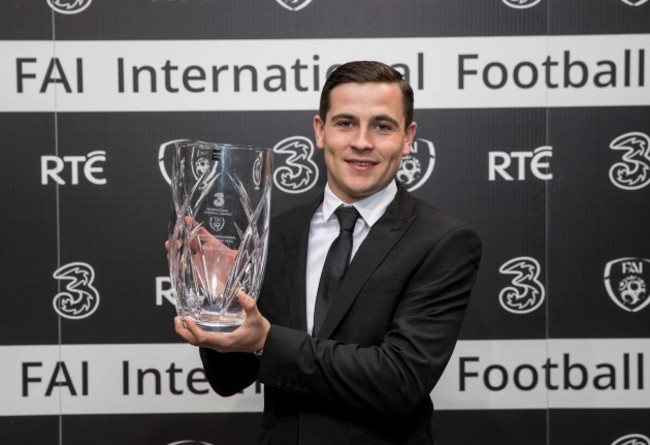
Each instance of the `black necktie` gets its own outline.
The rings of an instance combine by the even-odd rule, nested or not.
[[[336,209],[335,214],[339,222],[340,228],[340,232],[338,237],[334,241],[330,247],[325,260],[317,293],[315,306],[313,334],[315,336],[319,331],[325,318],[326,314],[340,282],[344,275],[350,261],[353,237],[353,231],[359,214],[354,207],[345,207],[341,206]]]

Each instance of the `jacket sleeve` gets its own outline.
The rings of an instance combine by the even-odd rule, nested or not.
[[[256,380],[259,366],[259,360],[251,353],[222,353],[206,348],[200,348],[200,355],[203,365],[205,373],[209,383],[216,393],[225,397],[233,395],[241,391],[251,385]]]
[[[258,380],[265,385],[329,402],[342,403],[356,408],[372,410],[393,416],[408,416],[427,398],[441,375],[453,352],[477,272],[481,254],[481,243],[474,231],[464,226],[456,226],[433,242],[391,253],[395,268],[399,269],[399,264],[408,261],[413,265],[400,270],[405,276],[403,285],[395,293],[395,304],[388,327],[380,333],[381,340],[372,345],[344,341],[346,333],[332,339],[313,338],[305,332],[273,324],[265,345],[265,352],[260,364]],[[347,328],[357,330],[372,330],[374,326],[348,321]]]
[[[259,360],[253,353],[221,353],[208,348],[200,348],[200,355],[206,376],[213,390],[222,396],[231,396],[243,390],[256,381],[259,370]],[[271,235],[269,241],[269,250],[281,259],[274,261],[269,257],[261,294],[272,293],[269,287],[280,274],[279,270],[284,270],[284,256],[287,252],[287,240],[273,228],[286,228],[289,222],[295,222],[295,218],[291,218],[287,213],[274,217],[271,224]],[[262,309],[263,303],[258,306],[264,315],[266,315]],[[289,231],[293,236],[297,231]],[[265,296],[261,295],[260,299],[265,300]],[[281,309],[286,313],[286,307]]]

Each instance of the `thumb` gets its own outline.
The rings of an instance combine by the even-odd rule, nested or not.
[[[252,312],[257,311],[256,301],[250,296],[243,291],[239,291],[237,295],[238,301],[241,306],[245,311],[248,314]]]

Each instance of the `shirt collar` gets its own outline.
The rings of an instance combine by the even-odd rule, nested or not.
[[[357,201],[352,204],[369,227],[373,226],[385,212],[386,209],[393,200],[397,192],[397,186],[394,179],[383,189],[361,200]],[[324,191],[323,212],[324,221],[328,221],[333,215],[335,210],[341,205],[348,205],[335,196],[327,183]]]

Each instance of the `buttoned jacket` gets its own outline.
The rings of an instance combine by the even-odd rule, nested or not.
[[[261,312],[272,324],[261,359],[252,354],[238,353],[223,354],[201,348],[201,355],[208,380],[217,393],[226,396],[234,394],[257,380],[263,384],[265,401],[260,444],[308,445],[361,443],[366,444],[433,444],[432,424],[433,410],[430,394],[451,356],[475,279],[481,254],[481,241],[472,229],[416,198],[399,185],[397,194],[385,213],[371,229],[355,255],[337,291],[318,336],[314,338],[307,333],[305,294],[306,261],[310,221],[323,197],[274,218],[271,223],[268,259],[264,282],[258,303]]]

